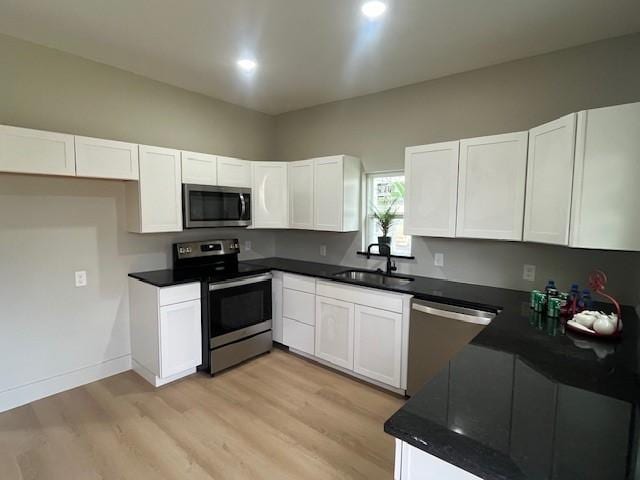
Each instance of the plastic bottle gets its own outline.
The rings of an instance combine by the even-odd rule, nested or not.
[[[590,290],[585,288],[582,292],[582,297],[580,300],[580,305],[582,310],[591,310],[593,307],[593,302],[591,296]]]

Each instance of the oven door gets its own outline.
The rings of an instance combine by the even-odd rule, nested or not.
[[[209,285],[209,305],[210,349],[215,348],[270,330],[272,323],[272,305],[271,282],[272,275],[268,273]]]
[[[249,226],[251,222],[251,190],[246,188],[209,186],[204,185],[184,184],[183,189],[183,214],[185,228],[196,228],[230,226]]]

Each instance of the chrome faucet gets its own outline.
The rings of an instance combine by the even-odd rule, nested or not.
[[[386,256],[386,270],[385,275],[390,276],[393,274],[391,273],[397,270],[395,262],[391,260],[391,249],[389,244],[383,244],[373,243],[368,246],[366,255],[367,259],[370,259],[371,253],[371,247],[376,246],[378,247],[380,255]],[[381,271],[380,269],[377,270]]]

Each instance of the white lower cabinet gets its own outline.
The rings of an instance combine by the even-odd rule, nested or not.
[[[132,368],[153,386],[160,386],[195,372],[197,367],[202,361],[201,315],[201,295],[200,282],[161,288],[130,278],[129,283]]]
[[[201,363],[201,322],[200,299],[163,306],[160,309],[160,378],[168,378],[188,370]]]
[[[345,369],[353,370],[354,348],[354,304],[326,297],[316,296],[316,317],[315,356]]]
[[[283,343],[291,348],[301,351],[310,355],[314,355],[315,351],[315,328],[312,326],[283,316]]]
[[[391,312],[359,305],[355,305],[354,322],[355,326],[354,341],[354,371],[357,373],[397,388],[401,387],[402,317],[401,313]]]
[[[395,467],[394,472],[394,480],[481,480],[481,478],[413,446],[396,439]]]

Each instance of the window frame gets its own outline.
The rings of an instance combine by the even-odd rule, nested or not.
[[[362,251],[366,251],[370,238],[377,237],[377,229],[370,210],[373,202],[373,187],[375,178],[399,176],[404,177],[406,186],[406,179],[404,170],[389,170],[383,171],[368,172],[364,173],[364,194],[363,209],[364,211],[362,216],[363,222]],[[413,254],[413,242],[411,236],[407,235],[410,239],[409,252],[401,252],[391,251],[391,256],[402,257],[411,257]],[[405,217],[404,212],[397,216],[404,222]],[[371,229],[375,230],[375,235],[372,234]]]

